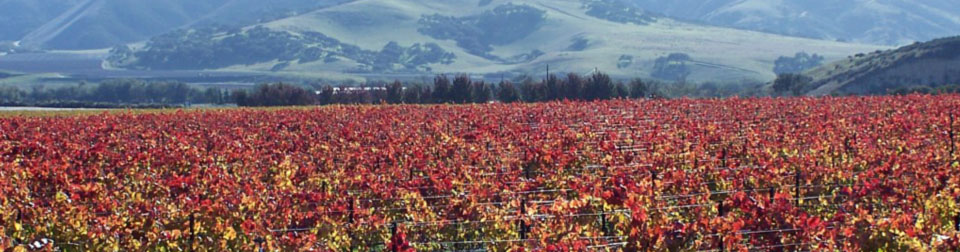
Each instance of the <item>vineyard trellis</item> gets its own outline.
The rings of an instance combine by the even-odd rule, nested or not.
[[[95,116],[82,119],[1,119],[0,181],[26,183],[28,191],[0,187],[11,200],[2,202],[5,237],[33,231],[32,237],[87,250],[110,242],[110,237],[61,239],[37,231],[38,208],[71,211],[91,227],[119,218],[157,222],[146,227],[182,248],[199,249],[221,245],[263,249],[362,247],[396,248],[399,242],[421,251],[528,248],[548,250],[566,248],[623,250],[680,247],[701,251],[745,250],[810,250],[868,245],[863,238],[843,233],[891,229],[893,240],[916,238],[932,249],[955,246],[960,214],[956,209],[956,178],[948,175],[957,171],[954,110],[960,98],[942,95],[937,103],[918,97],[645,101],[444,107],[337,107],[306,111],[204,113],[200,114]],[[88,159],[67,164],[99,175],[84,175],[73,187],[111,183],[134,187],[109,174],[122,174],[153,183],[173,200],[150,196],[172,210],[139,208],[147,204],[122,194],[123,201],[87,196],[88,190],[65,187],[56,190],[40,183],[52,173],[21,177],[15,167],[75,173],[43,162],[68,148],[82,150],[70,156]],[[66,128],[90,123],[93,133],[75,146],[52,143],[50,147],[30,143]],[[852,214],[877,218],[875,223],[850,222]],[[3,246],[30,244],[30,239],[15,241],[0,236]],[[129,156],[157,147],[169,152],[148,152],[156,157]],[[115,121],[135,130],[113,129],[105,122]],[[228,125],[211,131],[203,128],[215,122]],[[125,158],[150,161],[151,165],[124,162]],[[939,215],[953,215],[953,230],[945,230],[950,222]],[[22,125],[54,125],[45,131]],[[237,117],[262,119],[262,123],[250,123]],[[219,218],[238,221],[225,227]],[[371,131],[355,128],[362,124],[379,130]],[[233,184],[256,185],[251,191]],[[328,133],[304,130],[327,127]],[[923,223],[917,230],[898,229]],[[358,116],[359,125],[343,115]],[[151,166],[172,170],[158,173]],[[255,149],[247,139],[258,139]]]

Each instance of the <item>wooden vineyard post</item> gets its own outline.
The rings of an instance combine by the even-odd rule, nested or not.
[[[18,206],[17,211],[16,218],[16,222],[14,223],[22,225],[22,211]],[[19,237],[14,239],[15,242],[22,242],[21,237],[20,239]]]
[[[194,228],[195,224],[195,218],[193,213],[191,213],[189,217],[189,230],[190,234],[189,241],[189,251],[194,251],[195,232],[196,233]]]
[[[392,237],[396,236],[397,232],[397,222],[391,222],[390,228],[391,232],[391,237]]]
[[[348,216],[348,227],[347,232],[349,241],[350,241],[351,247],[352,249],[354,239],[354,235],[352,225],[353,227],[354,221],[355,204],[353,199],[350,199],[349,203]]]
[[[348,212],[348,224],[353,224],[354,220],[354,201],[352,200],[349,201]]]
[[[605,214],[605,210],[603,208],[600,213],[601,232],[602,232],[605,237],[609,237],[610,236],[610,232],[608,229],[608,225]]]
[[[523,165],[523,171],[525,179],[530,180],[532,177],[531,171],[532,167],[532,164],[528,163]]]
[[[801,198],[802,198],[800,185],[801,181],[801,174],[799,170],[799,169],[796,170],[795,179],[795,203],[796,207],[800,207]]]
[[[531,176],[530,175],[530,171],[529,166],[524,166],[524,174],[525,178],[529,180]]]
[[[520,241],[523,242],[527,239],[527,227],[524,219],[526,211],[525,212],[526,199],[522,200],[520,207],[521,215],[521,216],[518,222],[519,236]]]
[[[724,215],[724,209],[723,200],[720,200],[718,203],[718,217],[723,217]]]
[[[952,160],[955,153],[956,146],[955,143],[955,133],[954,129],[955,117],[952,113],[950,116],[949,135],[950,144],[949,142],[950,148],[950,157]]]
[[[959,211],[955,214],[954,221],[954,226],[956,231],[959,232],[960,232],[960,211]],[[960,198],[958,198],[957,201],[960,202]]]
[[[769,187],[769,192],[768,192],[770,200],[770,204],[774,204],[775,202],[775,188],[771,187],[770,189]]]
[[[728,152],[727,148],[725,148],[722,150],[721,161],[720,159],[722,168],[727,168],[727,163],[726,161]]]
[[[258,252],[264,252],[265,250],[263,243],[265,243],[265,239],[261,237],[258,237],[254,239],[254,241],[257,245],[258,249]]]
[[[391,240],[396,240],[397,232],[397,224],[396,222],[392,222],[390,227],[391,233]],[[391,247],[391,252],[397,252],[396,245],[392,246]]]
[[[657,174],[656,170],[651,169],[651,180],[650,191],[651,197],[653,197],[656,190],[656,183],[658,174]]]
[[[724,236],[722,231],[718,233],[719,241],[719,251],[722,252],[724,251]],[[723,200],[721,199],[718,203],[718,217],[722,218],[725,214],[724,211]]]
[[[955,215],[954,222],[955,230],[958,232],[960,232],[960,213],[958,213]]]

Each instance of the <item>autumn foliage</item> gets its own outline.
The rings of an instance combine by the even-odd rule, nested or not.
[[[46,238],[41,249],[96,251],[218,251],[293,250],[342,251],[353,248],[392,251],[425,251],[461,249],[575,251],[594,250],[655,251],[681,250],[952,251],[960,248],[956,223],[960,209],[960,135],[960,95],[883,97],[608,101],[510,104],[410,106],[335,106],[305,109],[208,111],[165,113],[128,113],[49,118],[17,117],[0,120],[0,249],[21,251]]]

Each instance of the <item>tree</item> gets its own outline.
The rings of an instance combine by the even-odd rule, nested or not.
[[[796,73],[800,73],[804,71],[821,65],[824,57],[816,54],[810,55],[805,52],[799,52],[793,57],[780,56],[775,62],[774,73],[778,74]]]
[[[506,103],[511,103],[521,101],[517,90],[513,83],[509,81],[501,81],[498,85],[497,99],[501,102]]]
[[[430,88],[426,87],[416,86],[420,89],[420,93],[419,97],[420,101],[421,104],[426,103],[430,103],[431,101],[430,100],[433,95],[433,91]]]
[[[629,90],[626,85],[622,82],[618,82],[615,86],[614,91],[615,91],[613,96],[617,98],[626,98],[630,97],[630,93]]]
[[[333,104],[335,103],[334,96],[334,89],[332,86],[328,85],[324,85],[321,89],[318,99],[318,102],[323,105]]]
[[[772,86],[775,92],[782,95],[785,94],[791,94],[795,96],[799,96],[806,92],[812,82],[812,78],[799,74],[780,74],[774,82],[773,86]]]
[[[573,73],[569,73],[566,79],[563,83],[564,94],[564,98],[572,100],[580,100],[584,99],[583,95],[584,83],[583,78],[579,74]]]
[[[434,80],[434,86],[432,94],[433,102],[442,104],[443,103],[451,102],[449,95],[451,87],[450,81],[446,75],[437,75]]]
[[[473,82],[472,93],[472,102],[481,104],[489,102],[491,99],[491,95],[492,91],[488,84],[483,81]]]
[[[461,74],[456,76],[453,83],[453,87],[450,95],[454,102],[459,104],[463,104],[467,103],[472,102],[472,93],[471,89],[472,85],[471,80],[469,76],[465,74]]]
[[[539,83],[535,82],[530,78],[525,78],[520,85],[521,97],[522,100],[528,103],[545,101],[545,89],[543,83]]]
[[[673,53],[665,57],[661,57],[656,59],[653,71],[651,75],[655,78],[671,81],[676,81],[680,82],[685,81],[687,77],[692,73],[686,63],[692,60],[689,55],[681,53]]]
[[[207,103],[216,104],[222,104],[226,103],[223,91],[217,88],[208,88],[204,90],[203,97],[203,101]]]
[[[297,86],[281,83],[273,84],[258,85],[252,94],[246,94],[246,91],[238,91],[236,98],[238,106],[283,106],[306,105],[316,104],[316,96],[312,92]]]
[[[0,102],[7,103],[19,102],[25,96],[26,96],[25,92],[16,87],[8,86],[2,86],[0,89]]]
[[[403,91],[403,102],[407,104],[419,104],[425,102],[421,100],[422,87],[419,85],[413,85],[404,90]]]
[[[559,100],[564,98],[563,89],[559,80],[556,75],[548,74],[544,82],[545,95],[544,100]]]
[[[585,89],[586,100],[604,100],[612,98],[614,95],[615,89],[614,85],[610,76],[598,71],[591,75],[590,79],[587,81],[587,85]]]
[[[243,106],[240,104],[248,105],[246,104],[251,104],[250,98],[247,91],[245,90],[238,90],[234,92],[233,93],[233,99],[238,105],[239,106]]]
[[[635,99],[644,98],[648,96],[650,92],[650,87],[641,79],[637,78],[632,80],[629,85],[630,85],[630,97]]]
[[[403,90],[404,92],[403,84],[397,80],[385,86],[386,94],[386,99],[388,103],[394,104],[398,104],[403,103]]]

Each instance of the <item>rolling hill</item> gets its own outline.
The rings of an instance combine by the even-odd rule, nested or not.
[[[274,0],[268,1],[246,0],[205,0],[201,1],[183,0],[143,1],[113,0],[5,0],[0,2],[0,41],[19,41],[22,46],[29,49],[56,49],[60,50],[97,49],[145,40],[178,28],[205,23],[218,23],[232,25],[247,25],[293,15],[346,1],[342,0],[315,1],[309,0]]]
[[[806,71],[802,74],[811,79],[810,83],[805,87],[804,94],[816,96],[839,94],[885,94],[898,89],[916,87],[926,87],[935,88],[947,85],[955,85],[960,84],[960,37],[949,37],[922,43],[917,43],[893,50],[877,51],[866,54],[858,54],[839,61]]]
[[[688,23],[661,16],[612,0],[359,0],[239,29],[186,29],[155,38],[143,45],[115,50],[110,64],[116,67],[146,70],[175,69],[199,69],[254,72],[291,73],[333,72],[363,74],[424,74],[458,72],[482,74],[492,77],[542,72],[548,64],[554,71],[583,73],[598,69],[619,77],[658,77],[669,80],[710,81],[772,80],[774,63],[778,57],[803,52],[816,53],[832,61],[855,53],[873,51],[887,47],[793,37],[752,31]],[[252,56],[222,59],[237,52]],[[174,62],[194,62],[190,65],[170,64]]]
[[[754,0],[625,0],[647,10],[687,20],[693,20],[709,24],[790,35],[832,40],[840,40],[871,44],[902,45],[960,34],[960,6],[953,0]]]

